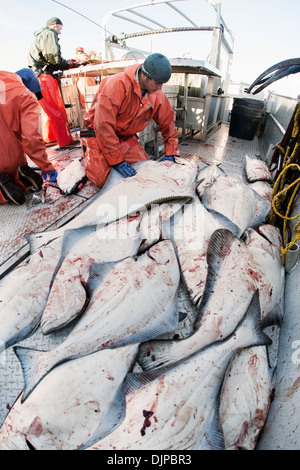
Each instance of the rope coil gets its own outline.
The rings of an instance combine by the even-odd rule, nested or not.
[[[300,238],[300,213],[292,217],[289,215],[294,201],[300,186],[300,176],[291,182],[291,177],[287,178],[287,173],[291,170],[300,174],[300,166],[294,162],[297,158],[300,147],[299,143],[300,121],[300,103],[298,103],[295,110],[292,120],[292,127],[286,149],[280,143],[276,144],[276,149],[280,151],[283,156],[284,154],[281,170],[274,184],[271,196],[271,202],[270,223],[277,226],[278,218],[282,221],[282,237],[283,245],[281,250],[281,254],[284,264],[287,252],[295,245]],[[299,220],[294,226],[293,231],[295,234],[294,238],[288,243],[287,237],[288,221],[299,219]]]

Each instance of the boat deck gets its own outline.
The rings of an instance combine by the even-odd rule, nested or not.
[[[29,245],[25,237],[26,233],[31,233],[56,229],[72,219],[88,202],[99,190],[89,180],[77,194],[63,195],[55,184],[45,183],[41,194],[28,193],[25,205],[17,206],[12,203],[2,204],[0,210],[1,237],[0,242],[0,279],[29,255]],[[232,174],[239,174],[242,178],[244,174],[244,158],[245,154],[256,156],[260,154],[258,138],[248,141],[235,138],[229,136],[229,128],[228,124],[222,124],[218,131],[211,135],[205,143],[197,140],[197,136],[180,144],[180,151],[182,156],[186,155],[207,163],[217,162],[222,163],[222,169]],[[49,158],[58,170],[62,170],[75,159],[80,159],[84,156],[80,146],[71,150],[56,151],[56,147],[48,147],[48,154]],[[28,163],[34,167],[33,162]]]
[[[36,205],[32,203],[32,196],[28,195],[28,200],[24,206],[16,206],[10,203],[2,204],[0,208],[1,220],[1,269],[2,277],[17,265],[23,262],[29,254],[29,246],[24,236],[26,233],[50,230],[63,225],[76,215],[98,191],[92,183],[87,182],[83,188],[76,194],[66,196],[61,194],[57,187],[48,185],[44,189],[45,202]],[[194,159],[200,163],[211,163],[215,162],[222,163],[222,170],[244,177],[244,160],[246,153],[250,156],[258,156],[260,152],[258,139],[256,138],[251,142],[229,137],[229,125],[223,124],[218,131],[209,137],[205,143],[200,141],[195,137],[190,140],[186,140],[180,144],[181,155]],[[11,347],[0,355],[0,426],[23,388],[23,376],[20,364]],[[23,341],[22,345],[44,350],[51,349],[61,342],[68,332],[67,327],[52,334],[45,336],[38,334],[39,330],[30,337]],[[49,148],[49,157],[58,169],[63,168],[75,158],[82,158],[82,152],[81,148],[70,151],[57,152],[54,148]]]

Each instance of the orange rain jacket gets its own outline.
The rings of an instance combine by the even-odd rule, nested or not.
[[[34,94],[28,89],[24,85],[21,78],[15,73],[0,71],[0,173],[5,173],[9,175],[14,182],[24,189],[26,189],[19,179],[17,168],[22,163],[27,164],[26,154],[43,172],[53,171],[54,167],[48,159],[46,151],[46,147],[42,137],[38,131],[39,108],[38,101]]]
[[[174,121],[174,112],[166,95],[160,90],[142,97],[139,82],[135,80],[135,75],[140,65],[133,65],[127,67],[124,71],[106,78],[101,82],[91,107],[84,115],[84,122],[85,126],[95,131],[96,137],[82,138],[83,147],[86,147],[84,159],[86,174],[93,183],[101,187],[105,183],[112,166],[125,160],[130,164],[141,160],[148,160],[148,156],[138,141],[137,133],[145,129],[152,119],[158,124],[158,129],[162,134],[166,155],[178,155],[178,136]]]

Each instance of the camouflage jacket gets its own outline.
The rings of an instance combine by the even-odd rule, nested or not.
[[[68,60],[62,58],[61,54],[61,50],[57,33],[49,27],[44,27],[34,33],[35,39],[33,43],[31,44],[28,57],[28,66],[32,68],[35,73],[40,73],[43,69],[43,72],[51,74],[55,71],[60,70],[64,70],[69,68],[69,64]]]

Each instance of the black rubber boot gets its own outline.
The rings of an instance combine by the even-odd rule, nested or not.
[[[20,179],[27,187],[32,186],[35,190],[39,191],[42,187],[43,183],[43,179],[41,175],[37,173],[27,165],[25,164],[20,164],[18,168]]]
[[[73,142],[65,146],[62,146],[55,149],[55,151],[60,151],[68,149],[80,148],[80,140],[73,140]]]
[[[8,175],[4,173],[0,173],[0,189],[5,199],[10,200],[17,205],[21,205],[25,203],[26,200],[24,192],[22,190],[12,183]]]

